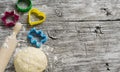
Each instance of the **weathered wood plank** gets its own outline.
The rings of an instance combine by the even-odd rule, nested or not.
[[[50,72],[108,72],[107,67],[109,68],[111,72],[119,72],[120,63],[119,65],[120,60],[119,56],[120,56],[119,50],[120,52],[119,43],[120,38],[119,36],[120,32],[119,31],[120,26],[119,24],[120,22],[56,22],[45,22],[45,23],[46,24],[42,25],[36,27],[45,31],[44,32],[49,36],[49,41],[44,45],[47,45],[53,47],[54,49],[52,53],[53,55],[48,57],[55,57],[53,65],[53,71],[47,71]],[[26,40],[26,36],[27,32],[30,28],[25,29],[23,28],[18,37],[20,45],[18,48],[22,47],[26,47],[26,45],[29,45]],[[7,30],[3,31],[5,30],[2,28],[0,28],[1,29],[1,33],[3,32],[8,32]],[[109,63],[109,66],[106,66],[106,63]],[[1,35],[0,33],[0,37],[3,37],[2,33]],[[0,41],[1,42],[3,42],[3,40]],[[26,25],[23,26],[25,27]],[[101,29],[101,33],[100,31]],[[24,38],[23,36],[24,34]],[[11,67],[13,67],[12,65]],[[8,69],[9,71],[9,68]]]
[[[47,14],[47,21],[58,21],[65,20],[69,21],[73,20],[72,21],[76,20],[80,21],[85,20],[91,20],[89,21],[94,20],[119,20],[120,14],[120,1],[118,0],[100,0],[102,1],[98,0],[76,0],[78,1],[74,0],[39,0],[41,1],[32,0],[33,4],[33,7],[35,7],[44,12]],[[0,7],[2,10],[0,12],[1,13],[2,13],[6,10],[12,10],[16,8],[14,7],[17,0],[7,1],[8,0],[4,1],[4,4],[3,1],[0,1],[1,5],[0,3]],[[26,19],[27,13],[22,16],[21,15],[21,19],[20,21],[24,23],[26,23]]]
[[[109,72],[107,71],[114,72],[120,72],[120,57],[119,59],[120,53],[120,45],[119,41],[120,39],[120,31],[119,33],[120,23],[119,19],[120,17],[120,0],[32,0],[33,4],[33,7],[37,7],[40,10],[46,13],[47,17],[47,21],[42,24],[35,27],[41,29],[49,36],[49,41],[44,45],[47,45],[54,48],[53,51],[49,51],[45,50],[45,52],[49,54],[50,62],[49,61],[50,64],[45,72]],[[20,48],[30,46],[26,38],[27,32],[32,28],[27,26],[27,13],[23,14],[19,13],[17,14],[20,14],[20,22],[24,24],[24,26],[20,32],[17,38],[18,38],[19,42],[17,49],[22,49]],[[13,0],[9,1],[7,0],[3,0],[5,1],[0,1],[0,13],[2,14],[4,11],[9,10],[14,10],[14,4],[15,4],[17,0]],[[1,22],[0,25],[0,47],[4,41],[5,37],[11,34],[12,29],[5,28]],[[8,66],[6,70],[6,72],[14,72],[13,59],[13,57],[12,57]],[[1,14],[0,17],[2,16]]]

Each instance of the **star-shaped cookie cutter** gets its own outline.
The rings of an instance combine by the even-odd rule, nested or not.
[[[28,33],[27,37],[31,44],[37,47],[38,48],[40,48],[42,44],[44,44],[48,39],[46,35],[44,34],[42,30],[36,30],[36,28],[32,28]],[[38,38],[40,40],[37,40]],[[37,36],[37,39],[36,38]]]
[[[16,15],[14,11],[8,12],[7,10],[4,14],[4,15],[1,19],[5,26],[10,27],[15,26],[16,22],[19,20],[19,16],[17,14]],[[9,17],[13,17],[13,20],[9,22],[7,22],[7,18]]]

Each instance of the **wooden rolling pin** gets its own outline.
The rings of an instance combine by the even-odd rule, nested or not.
[[[22,24],[20,23],[16,23],[16,24],[13,30],[13,33],[5,39],[5,41],[0,49],[0,72],[4,72],[5,69],[11,57],[11,56],[13,53],[16,47],[17,43],[16,35],[17,35],[20,30],[22,26]]]

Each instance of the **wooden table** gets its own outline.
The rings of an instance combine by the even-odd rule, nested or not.
[[[48,68],[45,72],[120,72],[120,31],[120,0],[32,0],[33,6],[46,13],[47,17],[47,19],[43,24],[36,26],[37,29],[41,29],[42,30],[48,35],[49,39],[49,41],[44,45],[47,45],[53,48],[52,52],[51,50],[51,55],[49,55],[50,60],[50,64]],[[18,43],[17,49],[19,48],[25,47],[29,45],[26,38],[27,33],[31,28],[32,27],[28,27],[27,18],[27,13],[24,14],[20,13],[20,21],[24,26],[19,34],[17,38],[19,41],[19,45]],[[0,13],[1,13],[0,17],[1,17],[3,12],[7,10],[14,10],[15,6],[16,0],[1,0],[0,3]],[[1,46],[4,41],[5,37],[11,34],[12,29],[11,29],[4,27],[2,23],[0,23],[0,44]],[[13,59],[13,57],[12,57],[7,68],[6,67],[6,72],[14,72]]]

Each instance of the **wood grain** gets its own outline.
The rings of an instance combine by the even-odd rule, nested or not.
[[[44,45],[47,45],[53,48],[53,51],[45,51],[46,53],[50,53],[49,57],[50,59],[50,64],[46,70],[45,72],[120,72],[120,44],[120,16],[120,0],[32,0],[33,6],[46,13],[47,17],[47,19],[43,24],[36,26],[37,29],[41,29],[42,30],[48,35],[49,39],[47,43]],[[20,48],[25,47],[30,46],[26,38],[27,32],[32,28],[28,26],[26,19],[27,19],[27,13],[23,14],[19,13],[17,13],[21,15],[20,18],[20,22],[25,25],[24,26],[18,36],[19,44],[17,48],[18,49],[22,49]],[[5,0],[4,1],[0,1],[0,13],[2,13],[6,10],[13,10],[15,9],[14,5],[16,2],[16,0],[10,0],[12,1]],[[6,28],[4,27],[2,23],[0,25],[0,45],[2,44],[5,38],[5,37],[9,35],[12,29]],[[6,72],[14,72],[13,59],[13,57],[12,57],[8,66],[6,69]]]

